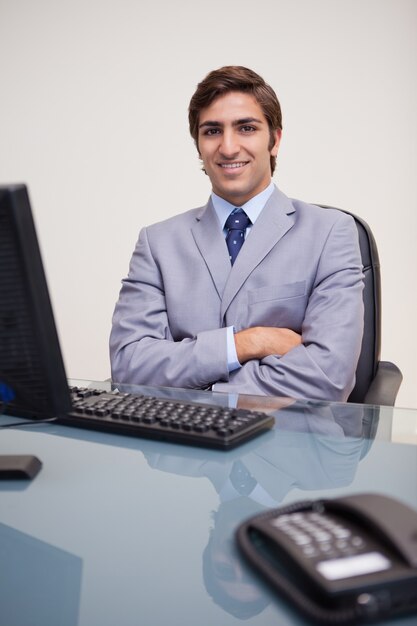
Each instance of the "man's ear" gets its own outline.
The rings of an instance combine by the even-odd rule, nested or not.
[[[270,151],[271,156],[276,157],[278,153],[279,148],[282,134],[282,129],[276,129],[276,130],[272,132],[272,136],[273,136],[275,140],[273,145]]]

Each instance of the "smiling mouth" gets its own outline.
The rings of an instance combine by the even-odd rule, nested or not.
[[[226,169],[238,169],[243,167],[249,163],[250,162],[247,161],[243,162],[224,163],[220,163],[218,164],[221,168]]]

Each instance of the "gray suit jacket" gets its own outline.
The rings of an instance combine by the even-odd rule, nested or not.
[[[141,231],[114,313],[110,347],[113,380],[117,382],[189,388],[202,388],[213,383],[216,391],[311,398],[345,401],[354,385],[354,374],[360,351],[363,328],[363,276],[356,227],[352,218],[337,210],[324,209],[288,198],[276,188],[252,228],[235,263],[231,268],[225,241],[211,201],[204,207],[192,210],[146,228]],[[254,326],[287,327],[302,335],[302,344],[283,356],[278,355],[250,361],[229,374],[227,364],[226,327],[231,325],[239,330]]]

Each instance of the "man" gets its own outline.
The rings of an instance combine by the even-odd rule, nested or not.
[[[288,198],[271,183],[281,137],[282,126],[280,105],[274,91],[254,72],[246,68],[232,66],[213,71],[199,84],[189,106],[190,131],[212,186],[212,193],[206,206],[191,210],[142,230],[114,314],[110,345],[113,380],[117,382],[189,388],[211,388],[216,391],[345,401],[353,387],[363,331],[363,279],[356,227],[352,218],[339,211],[324,209]]]

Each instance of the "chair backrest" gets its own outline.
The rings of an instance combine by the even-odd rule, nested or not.
[[[375,376],[380,358],[381,332],[381,289],[379,257],[376,242],[369,226],[364,220],[346,210],[338,209],[352,216],[357,227],[364,274],[364,289],[363,293],[364,309],[364,332],[361,351],[356,371],[356,384],[349,397],[348,402],[362,403],[371,383]],[[336,208],[323,205],[323,208]]]

